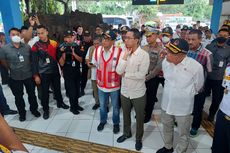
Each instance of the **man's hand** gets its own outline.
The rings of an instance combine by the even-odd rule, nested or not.
[[[36,85],[40,85],[41,84],[41,80],[39,76],[35,76],[34,80],[35,80]]]
[[[123,57],[123,60],[127,60],[128,57],[131,53],[131,49],[126,49]]]
[[[32,16],[31,18],[30,16],[29,21],[31,26],[33,27],[35,25],[35,21]]]
[[[65,47],[63,45],[60,49],[61,52],[64,52],[65,51]]]
[[[40,22],[38,16],[36,15],[34,19],[37,25],[40,25]]]

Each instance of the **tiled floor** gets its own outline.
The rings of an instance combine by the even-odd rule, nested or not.
[[[44,132],[57,135],[69,137],[76,139],[93,142],[106,145],[135,150],[135,122],[134,113],[132,113],[132,129],[133,137],[120,144],[116,142],[117,138],[122,134],[122,117],[122,110],[121,113],[121,132],[117,134],[113,134],[112,130],[113,126],[111,119],[112,115],[112,109],[110,109],[108,120],[108,123],[103,131],[104,132],[97,132],[97,127],[99,123],[99,110],[95,111],[91,109],[94,104],[94,100],[92,96],[92,92],[91,85],[87,83],[86,95],[80,98],[80,105],[86,109],[78,115],[74,115],[67,110],[57,109],[55,105],[55,102],[52,97],[52,93],[50,96],[51,116],[48,120],[44,120],[42,117],[38,118],[33,117],[29,111],[27,111],[27,121],[23,122],[18,122],[18,115],[12,116],[6,116],[5,118],[10,125],[16,127],[23,128],[36,131]],[[161,148],[164,144],[162,136],[162,124],[154,120],[147,124],[145,124],[145,131],[143,139],[143,148],[140,152],[149,153],[154,153],[157,149]],[[190,144],[187,153],[211,153],[210,146],[211,148],[212,139],[205,130],[201,128],[199,136],[190,140]],[[56,151],[48,150],[47,149],[29,145],[26,144],[26,146],[30,152],[35,153],[57,153]],[[11,92],[7,86],[3,86],[4,93],[11,108],[15,109],[14,98]],[[160,101],[158,102],[155,107],[153,114],[159,118],[160,112]],[[161,98],[162,88],[160,87],[158,95],[159,101]],[[62,81],[62,94],[65,95],[65,91],[63,88],[63,79]],[[179,133],[175,132],[175,143],[177,140],[178,134]],[[64,101],[68,104],[68,99],[64,96]],[[27,101],[27,97],[28,96],[24,95],[25,101]],[[41,113],[42,111],[41,106],[39,108]],[[27,109],[29,108],[27,103],[26,105]],[[207,103],[211,103],[209,99]]]

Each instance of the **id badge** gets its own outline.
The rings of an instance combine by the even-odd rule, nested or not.
[[[219,63],[219,67],[223,67],[224,63],[225,62],[221,61]]]
[[[48,58],[46,58],[46,63],[50,64],[48,63],[50,63],[50,59]]]
[[[21,54],[19,57],[19,61],[22,62],[24,62],[24,58]]]
[[[75,67],[76,65],[74,60],[72,63],[72,67]]]

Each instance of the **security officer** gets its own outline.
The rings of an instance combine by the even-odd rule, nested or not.
[[[80,113],[78,112],[83,110],[83,108],[79,106],[78,102],[80,86],[80,64],[82,61],[81,53],[80,48],[74,41],[72,35],[73,37],[73,32],[70,30],[69,30],[64,33],[64,38],[65,42],[61,44],[58,48],[57,53],[57,57],[60,65],[62,69],[65,82],[65,85],[66,91],[68,94],[70,102],[70,111],[74,114],[78,114]]]
[[[86,30],[87,31],[84,31],[83,37],[83,41],[80,47],[80,51],[82,52],[82,68],[81,79],[80,88],[81,90],[80,95],[83,96],[85,95],[84,89],[85,89],[87,81],[88,69],[88,67],[85,60],[86,55],[89,48],[89,46],[90,48],[93,44],[90,32]]]
[[[32,48],[32,62],[34,70],[34,78],[37,85],[41,85],[42,90],[42,94],[41,105],[42,103],[44,113],[43,116],[44,120],[49,118],[49,86],[52,84],[54,92],[57,102],[57,107],[60,108],[67,109],[70,107],[63,102],[63,98],[61,93],[60,76],[58,65],[56,57],[57,42],[48,38],[48,31],[46,27],[40,24],[37,28],[37,32],[39,37],[39,41],[35,43],[33,47]]]

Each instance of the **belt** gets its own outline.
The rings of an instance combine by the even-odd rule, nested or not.
[[[230,117],[226,115],[224,115],[225,119],[229,121],[230,121]]]

